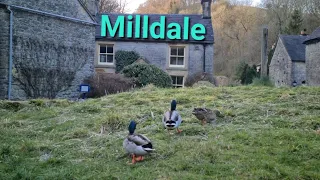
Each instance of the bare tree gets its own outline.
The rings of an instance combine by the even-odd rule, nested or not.
[[[115,0],[99,0],[98,6],[99,12],[100,13],[116,12],[118,11],[119,6],[117,1]]]
[[[99,9],[99,13],[108,13],[112,12],[119,13],[125,13],[127,10],[128,3],[127,0],[99,0],[99,5],[98,3]]]

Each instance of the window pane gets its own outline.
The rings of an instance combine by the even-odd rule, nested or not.
[[[178,57],[178,61],[177,65],[184,65],[184,58],[182,57]]]
[[[185,48],[181,47],[179,48],[178,49],[178,55],[180,56],[184,56],[184,49]]]
[[[177,84],[179,85],[183,85],[183,77],[181,76],[177,76]]]
[[[111,45],[107,46],[107,53],[113,53],[113,47],[114,46]]]
[[[106,55],[102,55],[104,54],[100,55],[100,62],[107,62],[106,59]]]
[[[174,85],[178,83],[177,82],[176,76],[171,76],[172,80],[172,84]]]
[[[100,53],[106,53],[106,47],[104,46],[100,46]]]
[[[170,60],[170,65],[177,65],[177,61],[176,63],[177,59],[176,57],[171,57]]]
[[[113,63],[113,55],[107,55],[107,62],[109,63]]]
[[[171,55],[177,55],[178,54],[177,49],[176,47],[171,47]]]

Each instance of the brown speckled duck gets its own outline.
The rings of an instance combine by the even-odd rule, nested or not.
[[[192,114],[196,116],[196,118],[202,122],[202,126],[203,125],[207,123],[213,123],[213,125],[216,121],[218,115],[219,116],[221,115],[220,111],[216,110],[211,111],[213,110],[206,108],[194,108],[194,111],[193,109]]]

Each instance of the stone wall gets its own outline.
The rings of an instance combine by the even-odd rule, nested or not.
[[[312,86],[320,86],[320,42],[316,42],[318,43],[309,44],[307,45],[306,50],[306,67],[307,73],[306,75],[307,85]]]
[[[297,85],[301,85],[306,82],[306,63],[304,62],[293,62],[292,65],[292,82],[296,81]]]
[[[110,42],[98,41],[96,45],[96,53],[95,68],[106,68],[106,71],[112,73],[114,72],[114,67],[101,66],[97,64],[98,60],[98,54],[99,44],[109,43],[114,44],[114,51],[122,50],[129,51],[135,51],[148,60],[151,64],[155,65],[163,70],[168,72],[169,74],[174,75],[185,76],[195,74],[199,72],[203,72],[203,54],[204,56],[203,49],[204,49],[202,44],[178,44],[181,45],[186,46],[186,57],[187,61],[185,63],[185,68],[175,68],[169,67],[169,44],[165,43],[137,42]],[[213,74],[213,45],[207,45],[206,50],[206,72],[212,74]]]
[[[269,75],[271,80],[274,82],[275,86],[279,87],[280,86],[291,86],[292,82],[291,81],[292,77],[291,79],[292,62],[280,38],[279,38],[277,46],[270,64],[269,71]]]
[[[78,88],[83,79],[91,75],[94,71],[95,26],[75,22],[54,17],[46,16],[25,11],[14,9],[13,44],[14,56],[13,54],[14,67],[13,74],[15,78],[12,93],[13,99],[23,99],[31,94],[35,97],[51,97],[63,98],[78,97],[79,93]],[[59,14],[79,18],[83,20],[90,20],[87,13],[76,0],[68,1],[40,1],[36,0],[28,1],[20,1],[14,0],[8,2],[22,6],[49,11]],[[0,60],[4,64],[8,62],[8,57],[1,56]],[[7,14],[5,20],[5,23],[9,21]],[[28,81],[28,78],[32,83],[22,83]]]
[[[85,10],[78,1],[79,0],[0,0],[0,2],[12,5],[20,6],[36,10],[52,13],[82,20],[91,22],[92,20]]]
[[[0,4],[0,99],[3,99],[7,97],[8,74],[9,51],[9,23],[8,18],[9,20],[9,14],[6,9],[5,6],[1,6]]]

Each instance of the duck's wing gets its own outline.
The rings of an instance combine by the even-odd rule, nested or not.
[[[149,139],[145,136],[141,134],[136,135],[138,136],[145,141],[149,143],[151,143],[151,140]]]
[[[140,135],[133,134],[135,135],[129,135],[128,137],[128,141],[129,141],[137,145],[137,146],[141,146],[149,143],[151,141],[146,137],[145,136],[138,134]]]

